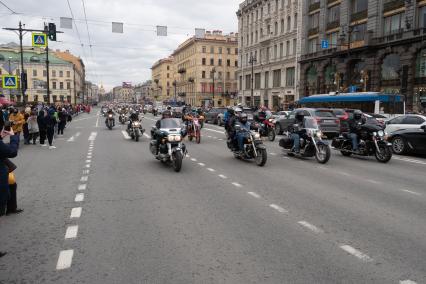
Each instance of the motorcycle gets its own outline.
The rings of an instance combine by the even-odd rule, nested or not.
[[[367,156],[375,156],[376,160],[382,163],[386,163],[390,161],[392,157],[392,144],[387,141],[387,136],[385,132],[382,127],[375,125],[367,124],[363,124],[359,123],[357,133],[359,142],[358,145],[359,151],[353,151],[352,145],[352,141],[349,133],[344,133],[337,137],[333,139],[332,146],[336,149],[340,151],[342,155],[348,157],[352,155]]]
[[[287,132],[287,136],[279,141],[279,146],[284,148],[285,151],[287,151],[287,155],[291,157],[295,156],[302,157],[315,157],[318,163],[324,164],[328,162],[330,158],[331,154],[330,148],[327,142],[322,140],[322,133],[315,119],[311,118],[304,118],[304,129],[298,129],[297,130],[298,126],[294,124],[293,128],[300,133],[300,152],[296,153],[293,151],[294,147],[294,141],[291,137],[290,133]]]
[[[232,140],[228,137],[227,141],[227,145],[230,150],[234,153],[234,157],[238,159],[249,160],[254,159],[258,166],[262,167],[266,164],[267,160],[267,152],[259,133],[254,131],[245,129],[238,125],[236,125],[235,128],[237,133],[244,133],[244,148],[242,152],[240,152],[237,143],[236,139]]]
[[[193,117],[188,123],[187,130],[187,134],[189,141],[191,141],[195,138],[196,143],[199,144],[200,144],[201,140],[201,127],[200,122],[198,117]]]
[[[272,142],[274,141],[276,137],[275,128],[275,124],[273,120],[274,119],[267,119],[262,122],[258,123],[258,122],[253,125],[253,130],[257,130],[260,133],[261,137],[268,137],[268,140]]]
[[[143,110],[143,114],[146,115],[147,111],[145,107]]]
[[[124,125],[126,123],[127,119],[126,115],[123,113],[121,115],[120,113],[119,119],[120,123]]]
[[[155,118],[157,115],[157,110],[156,109],[152,109],[152,113]]]
[[[153,137],[150,143],[150,150],[156,159],[166,164],[172,164],[175,172],[180,172],[182,166],[182,162],[187,153],[185,144],[182,143],[183,137],[181,130],[181,125],[178,119],[169,118],[161,120],[161,124],[160,129],[153,127],[151,131],[151,137]]]
[[[113,114],[108,114],[107,118],[106,125],[110,131],[111,129],[112,131],[112,127],[113,128],[115,123],[114,122],[114,118]]]
[[[140,137],[144,134],[145,130],[145,129],[142,128],[141,122],[137,121],[132,121],[131,123],[131,127],[127,129],[127,131],[132,140],[134,140],[137,142],[139,141]]]

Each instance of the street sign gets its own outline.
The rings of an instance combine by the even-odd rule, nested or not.
[[[322,40],[321,43],[321,48],[324,49],[328,49],[329,47],[329,41],[327,40]]]
[[[32,33],[32,46],[35,47],[47,47],[47,35],[43,33]]]
[[[3,89],[17,89],[18,87],[18,80],[17,76],[7,75],[3,75],[2,79],[2,83]]]

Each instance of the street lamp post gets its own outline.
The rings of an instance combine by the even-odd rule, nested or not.
[[[176,99],[177,94],[176,91],[177,93],[176,87],[177,89],[177,81],[175,80],[173,81],[174,91],[174,98],[175,106],[177,102],[177,97]]]
[[[216,70],[214,66],[211,72],[212,73],[213,85],[213,96],[212,105],[214,108],[215,104],[215,76]]]
[[[254,107],[254,62],[255,64],[257,60],[256,59],[252,54],[249,61],[249,62],[251,65],[251,106]]]

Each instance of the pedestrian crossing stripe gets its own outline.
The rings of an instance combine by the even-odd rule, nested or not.
[[[17,80],[18,82],[17,76],[5,75],[2,78],[2,85],[4,89],[17,89]]]
[[[47,45],[47,35],[43,33],[32,33],[32,46],[35,47],[46,47]]]

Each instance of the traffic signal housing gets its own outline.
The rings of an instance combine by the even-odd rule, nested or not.
[[[49,40],[54,41],[56,41],[57,37],[56,39],[56,25],[53,23],[49,23],[48,26],[48,34]]]

